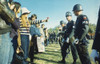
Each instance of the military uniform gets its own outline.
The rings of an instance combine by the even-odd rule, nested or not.
[[[73,38],[74,34],[74,27],[75,29],[74,25],[74,21],[72,19],[71,22],[70,20],[66,26],[66,29],[64,39],[67,40],[65,39],[69,38],[69,42],[64,42],[64,44],[63,44],[61,53],[62,53],[63,60],[65,60],[66,54],[67,54],[66,50],[68,50],[70,44],[71,47],[71,51],[73,56],[74,61],[76,61],[78,57],[77,56],[77,52],[75,47],[73,43],[72,43],[74,40],[74,36]]]
[[[64,28],[63,26],[61,30],[60,28],[60,31],[57,36],[59,37],[59,42],[61,48],[63,46],[63,42],[61,41],[65,38],[64,37],[66,26],[64,26]]]
[[[61,27],[59,27],[59,31],[57,37],[59,37],[59,42],[61,49],[63,45],[63,44],[65,31],[66,29],[65,23],[62,19],[60,22]]]
[[[87,47],[89,46],[87,46],[88,42],[86,38],[87,33],[88,35],[89,25],[89,21],[86,15],[82,15],[82,10],[83,12],[82,6],[80,4],[76,4],[73,8],[74,13],[77,17],[76,23],[75,26],[75,36],[74,34],[75,38],[74,43],[75,43],[77,51],[78,51],[78,54],[82,64],[91,64],[89,55]]]
[[[79,39],[79,43],[77,44],[76,45],[77,50],[82,64],[91,64],[90,59],[88,52],[87,46],[86,35],[88,33],[89,27],[89,21],[86,15],[79,15],[77,18],[75,28],[75,38],[78,39]]]

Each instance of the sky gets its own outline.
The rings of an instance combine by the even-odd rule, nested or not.
[[[66,19],[65,14],[68,10],[69,11],[72,13],[72,17],[74,21],[76,20],[76,16],[74,15],[72,9],[73,11],[73,6],[76,4],[81,4],[83,8],[83,14],[87,15],[89,19],[89,22],[93,24],[96,24],[97,22],[98,15],[98,11],[100,6],[100,0],[13,0],[19,2],[20,2],[22,6],[21,5],[22,8],[25,7],[32,12],[30,13],[29,17],[33,14],[37,14],[37,19],[39,20],[43,20],[47,18],[45,17],[49,17],[50,18],[48,22],[46,23],[44,23],[47,28],[54,28],[54,27],[59,25],[61,20],[65,21],[67,24],[68,21]]]

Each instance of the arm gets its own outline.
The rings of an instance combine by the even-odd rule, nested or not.
[[[75,25],[74,27],[74,22],[72,22],[70,30],[71,30],[67,36],[66,41],[68,44],[70,39],[71,38],[74,36],[74,31]]]
[[[48,19],[42,20],[37,20],[32,23],[34,24],[38,23],[39,24],[44,22],[48,22],[49,17],[46,18]]]
[[[71,38],[74,36],[74,28],[72,28],[72,30],[68,37]]]
[[[83,21],[81,21],[82,23],[82,28],[78,36],[78,38],[80,41],[85,37],[88,32],[89,27],[88,24],[89,26],[89,21],[87,17],[85,16],[83,16]]]
[[[21,39],[19,29],[17,30],[18,34],[18,39],[17,37],[18,47],[22,46],[21,45]]]
[[[48,16],[45,20],[42,20],[42,22],[48,22],[49,18]]]

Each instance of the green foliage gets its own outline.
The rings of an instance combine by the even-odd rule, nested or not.
[[[89,27],[89,33],[95,33],[96,27],[96,25],[95,24],[91,24],[90,22]],[[58,31],[58,27],[60,26],[56,26],[56,27],[48,29],[49,34],[50,33],[54,31],[57,35]]]
[[[89,33],[95,33],[96,27],[96,25],[94,24],[89,24]]]
[[[58,27],[60,26],[56,26],[56,27],[48,29],[48,32],[51,33],[54,31],[57,35],[58,31]]]

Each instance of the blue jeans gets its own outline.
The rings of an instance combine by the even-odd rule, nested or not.
[[[14,53],[13,55],[12,64],[16,63],[15,62],[16,56],[16,50],[18,45],[17,42],[17,36],[15,36],[11,41],[13,45]]]
[[[28,58],[28,54],[29,44],[29,35],[21,35],[21,48],[23,49],[24,53],[24,58],[27,59]],[[23,60],[22,64],[27,64],[29,63]]]
[[[0,35],[0,64],[11,64],[12,59],[13,55],[13,49],[10,36],[9,35],[9,31],[8,33]]]

